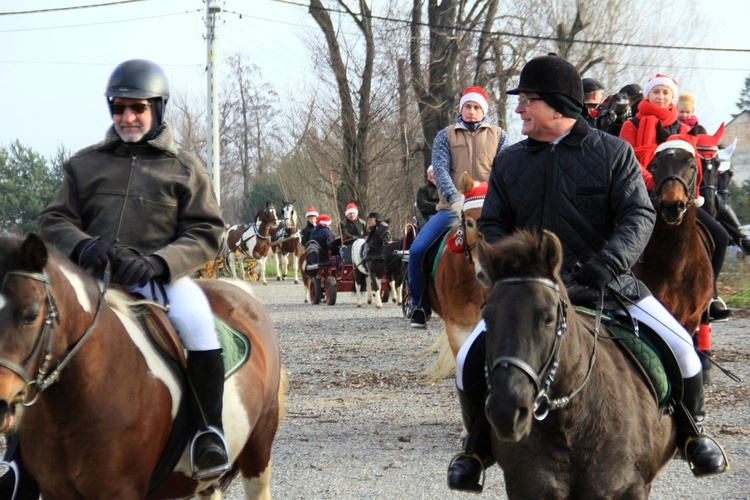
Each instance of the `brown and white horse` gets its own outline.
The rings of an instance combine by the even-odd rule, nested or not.
[[[153,472],[166,448],[178,410],[186,394],[179,371],[161,354],[130,309],[114,307],[109,299],[117,292],[102,293],[97,283],[69,260],[53,251],[34,233],[24,238],[8,234],[0,236],[0,433],[18,432],[25,468],[39,486],[43,498],[180,498],[197,494],[204,499],[228,483],[236,473],[241,474],[246,498],[269,498],[271,449],[283,409],[284,384],[277,336],[268,312],[259,301],[235,284],[216,280],[199,280],[215,314],[244,335],[251,346],[251,356],[226,378],[223,413],[224,428],[233,469],[213,481],[198,482],[191,478],[187,447],[177,453],[179,460],[161,483],[150,485]]]
[[[298,275],[299,273],[298,257],[301,253],[300,246],[301,237],[298,228],[298,224],[297,215],[294,206],[295,200],[289,202],[282,199],[282,215],[280,223],[273,233],[272,238],[272,251],[274,255],[277,273],[277,281],[282,281],[287,277],[288,269],[291,267],[293,271],[294,283],[298,285],[299,281]]]
[[[270,234],[272,226],[276,223],[277,219],[275,208],[268,202],[257,214],[253,223],[231,226],[224,235],[224,243],[222,250],[225,264],[231,271],[232,278],[237,278],[236,271],[236,264],[240,266],[240,280],[245,278],[244,260],[249,258],[258,260],[263,280],[265,284],[265,264],[270,248]]]

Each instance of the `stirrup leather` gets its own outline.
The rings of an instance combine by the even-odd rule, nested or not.
[[[471,454],[464,451],[460,451],[452,457],[449,463],[448,467],[448,471],[450,471],[450,468],[457,459],[464,456],[475,459],[480,465],[482,469],[481,478],[479,485],[479,489],[477,491],[481,493],[483,490],[485,481],[486,473],[486,469],[484,465],[484,462],[480,456],[476,454]]]
[[[700,435],[688,437],[682,450],[683,455],[695,477],[707,477],[724,473],[730,469],[728,457],[721,444],[712,437],[703,433],[698,434]],[[693,441],[700,438],[705,438],[716,444],[723,456],[725,465],[722,470],[706,474],[696,473],[695,466],[691,461],[687,453],[687,446]]]
[[[20,476],[18,466],[15,460],[9,462],[3,459],[0,459],[0,467],[6,466],[10,469],[6,473],[6,475],[12,472],[14,479],[13,491],[10,500],[15,499],[18,492],[18,480]]]
[[[189,458],[192,477],[197,480],[207,480],[212,479],[230,470],[231,466],[227,443],[221,431],[217,428],[213,426],[208,427],[196,433],[191,440],[189,452]],[[195,465],[195,447],[199,438],[208,434],[213,434],[217,436],[222,444],[224,452],[227,457],[227,462],[216,466],[201,470],[196,470]]]

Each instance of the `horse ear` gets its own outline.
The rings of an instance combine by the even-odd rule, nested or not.
[[[562,263],[562,247],[560,242],[556,235],[548,230],[544,230],[541,236],[539,247],[539,254],[543,262],[549,263],[550,267],[550,274],[554,276],[558,276]]]
[[[669,136],[669,134],[662,124],[658,121],[656,128],[656,143],[659,144],[665,143]]]
[[[479,265],[476,271],[476,278],[483,286],[489,288],[496,279],[496,275],[492,261],[492,249],[490,244],[486,242],[482,232],[477,232],[477,260]]]
[[[48,252],[46,246],[39,236],[33,233],[30,233],[23,242],[21,251],[22,261],[22,265],[25,270],[32,272],[41,272],[46,264],[48,259]]]

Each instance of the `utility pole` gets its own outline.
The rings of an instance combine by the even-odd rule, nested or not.
[[[215,32],[216,22],[221,9],[218,0],[208,0],[207,7],[206,27],[207,31],[206,37],[207,43],[207,96],[208,106],[207,141],[206,145],[207,151],[207,167],[219,205],[221,204],[219,139],[218,92],[218,76],[216,72],[217,52],[215,41]]]

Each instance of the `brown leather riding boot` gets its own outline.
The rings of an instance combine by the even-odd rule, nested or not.
[[[193,438],[190,447],[191,467],[194,479],[207,479],[221,474],[231,467],[227,446],[223,436],[222,413],[222,405],[224,382],[224,368],[221,349],[204,351],[189,351],[187,359],[187,375],[195,397],[196,405],[196,413],[195,418],[198,423],[199,430]]]

